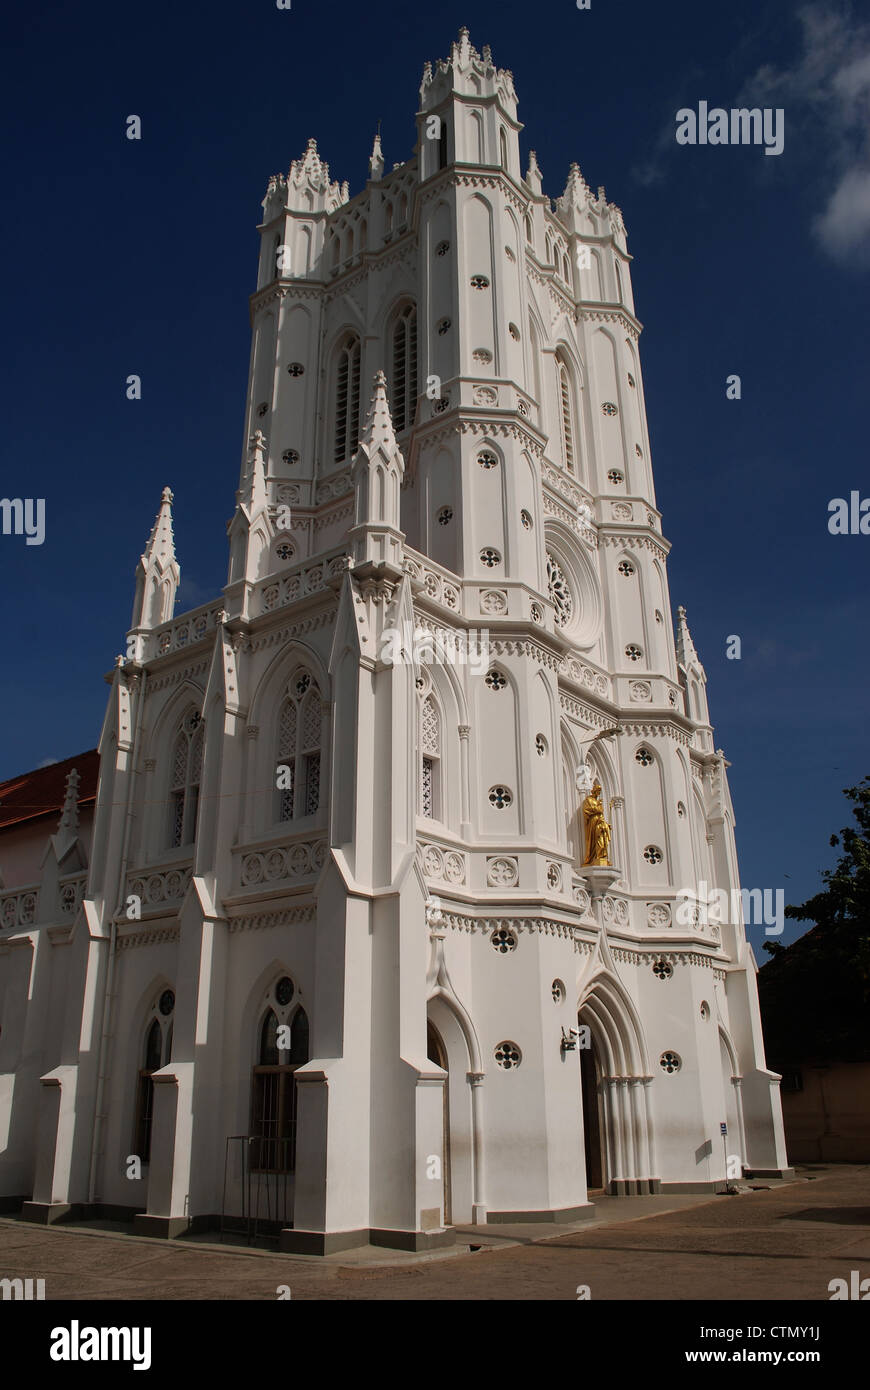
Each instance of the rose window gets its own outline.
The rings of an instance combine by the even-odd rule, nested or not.
[[[552,555],[547,554],[547,575],[549,596],[555,608],[555,621],[558,626],[563,627],[569,622],[573,613],[573,597],[562,569]]]

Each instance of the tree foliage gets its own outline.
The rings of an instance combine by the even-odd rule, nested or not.
[[[775,1066],[811,1061],[864,1060],[870,1058],[870,777],[865,777],[858,786],[844,789],[856,823],[831,836],[830,844],[844,851],[834,868],[822,871],[823,889],[801,905],[785,907],[786,917],[815,923],[812,929],[789,946],[769,942],[764,946],[771,958],[760,971],[758,980],[768,1059]]]

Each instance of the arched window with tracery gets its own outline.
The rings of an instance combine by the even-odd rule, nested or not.
[[[409,303],[397,314],[392,328],[391,357],[392,363],[390,405],[394,430],[398,434],[413,424],[416,403],[418,378],[417,351],[417,322],[416,307]]]
[[[257,1044],[257,1059],[253,1069],[249,1158],[250,1170],[265,1172],[294,1172],[295,1166],[297,1107],[296,1070],[307,1062],[310,1054],[308,1017],[298,1000],[298,990],[288,975],[278,980],[270,993],[270,1004],[260,1023]]]
[[[170,848],[192,844],[195,838],[203,757],[204,727],[201,714],[192,708],[185,716],[175,742],[173,754],[170,796]]]
[[[360,381],[360,341],[356,335],[349,335],[338,348],[335,376],[335,412],[334,461],[340,463],[351,457],[356,451],[359,439]]]
[[[319,688],[308,671],[298,670],[291,680],[279,710],[278,749],[276,780],[277,807],[275,817],[276,821],[288,821],[315,814],[320,806],[321,744],[321,698]]]
[[[441,760],[442,746],[440,714],[434,697],[430,694],[422,702],[420,713],[420,813],[423,817],[441,820]]]
[[[559,404],[564,467],[571,473],[576,472],[576,439],[573,386],[568,369],[564,361],[556,357],[558,380]]]
[[[169,1063],[172,1049],[172,1017],[175,1001],[174,991],[165,989],[150,1012],[140,1052],[140,1064],[137,1075],[137,1084],[132,1152],[144,1163],[149,1161],[153,1114],[153,1101],[154,1095],[153,1074]]]

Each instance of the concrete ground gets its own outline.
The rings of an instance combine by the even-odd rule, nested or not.
[[[42,1228],[8,1217],[0,1219],[0,1278],[44,1278],[46,1300],[276,1300],[279,1286],[289,1286],[292,1300],[577,1300],[579,1286],[587,1286],[592,1300],[830,1300],[829,1281],[859,1269],[861,1278],[870,1278],[870,1165],[815,1165],[798,1168],[796,1181],[749,1187],[736,1196],[668,1196],[595,1199],[597,1219],[574,1225],[460,1227],[457,1249],[416,1255],[369,1247],[324,1258],[292,1256],[197,1238],[169,1242],[131,1236],[119,1222]]]

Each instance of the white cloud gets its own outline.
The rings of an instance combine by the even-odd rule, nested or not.
[[[797,14],[802,30],[802,49],[791,66],[780,70],[768,64],[760,68],[739,94],[738,104],[782,106],[785,110],[786,151],[797,150],[806,165],[811,159],[814,172],[808,179],[808,187],[822,207],[811,224],[818,243],[835,260],[870,264],[870,25],[855,23],[850,5],[838,4],[803,6]],[[824,189],[818,184],[819,173],[828,176]]]

